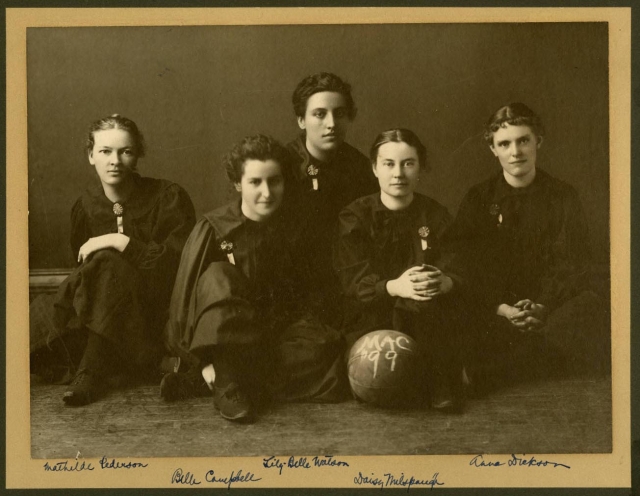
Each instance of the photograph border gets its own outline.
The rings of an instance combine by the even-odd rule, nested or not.
[[[6,407],[6,486],[10,488],[95,487],[171,487],[169,480],[177,462],[172,458],[130,459],[150,465],[146,472],[44,473],[41,460],[30,459],[29,422],[22,412],[29,411],[28,302],[28,203],[26,73],[26,28],[31,27],[94,26],[285,24],[327,24],[521,22],[609,22],[610,106],[610,190],[616,193],[615,201],[611,201],[612,348],[613,450],[611,454],[588,454],[562,455],[562,460],[572,466],[572,471],[541,474],[533,471],[481,472],[470,470],[468,455],[450,455],[375,457],[340,457],[364,471],[381,472],[393,466],[407,472],[455,474],[449,478],[455,487],[631,487],[630,378],[630,281],[631,87],[631,10],[627,8],[524,8],[511,10],[499,8],[310,8],[300,9],[277,8],[189,9],[151,9],[129,8],[125,17],[119,9],[101,9],[99,18],[93,9],[31,9],[11,8],[6,10],[6,78],[7,206],[7,248],[6,309],[6,396],[11,405]],[[323,472],[290,472],[282,476],[266,474],[255,487],[353,487],[352,470],[347,473],[330,472],[331,481]],[[199,472],[214,467],[224,473],[241,468],[245,471],[261,472],[261,458],[206,459],[190,458],[180,462],[184,471]]]

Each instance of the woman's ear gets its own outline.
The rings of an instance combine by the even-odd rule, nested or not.
[[[241,183],[237,182],[233,184],[235,185],[234,186],[236,190],[236,191],[241,192],[242,190],[242,188]]]
[[[372,162],[372,170],[375,177],[379,177],[377,175],[376,163],[374,162]]]
[[[491,150],[495,157],[496,156],[497,158],[498,154],[496,151],[494,146],[493,145],[489,145],[489,146]]]
[[[297,117],[297,121],[300,129],[304,130],[305,128],[306,130],[306,124],[304,118],[305,117]]]
[[[541,148],[540,147],[543,141],[543,137],[541,136],[537,136],[537,148]]]
[[[91,165],[95,165],[95,162],[93,158],[93,152],[94,151],[90,150],[88,152],[88,158]]]

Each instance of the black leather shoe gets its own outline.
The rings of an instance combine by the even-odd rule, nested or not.
[[[160,395],[165,401],[170,402],[192,398],[207,396],[211,395],[211,391],[201,374],[196,371],[190,371],[185,373],[179,373],[173,372],[165,374],[162,379],[160,385]]]
[[[466,400],[466,387],[461,379],[452,384],[447,382],[437,381],[434,383],[431,398],[431,407],[436,410],[445,413],[463,413]]]
[[[98,398],[104,394],[106,388],[104,382],[95,375],[84,369],[78,371],[68,390],[63,394],[63,400],[67,405],[74,406],[83,406],[95,402]]]
[[[237,383],[231,381],[226,387],[214,387],[214,405],[219,410],[222,417],[228,420],[241,422],[251,421],[253,416],[250,399]]]

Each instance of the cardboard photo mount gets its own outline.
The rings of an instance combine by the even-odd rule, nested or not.
[[[117,487],[171,488],[170,478],[178,466],[190,473],[204,473],[213,467],[221,474],[239,470],[260,474],[261,480],[249,487],[337,487],[354,488],[354,473],[383,473],[393,467],[406,474],[446,474],[447,487],[631,487],[630,401],[630,208],[631,8],[517,8],[323,8],[101,9],[72,9],[31,9],[11,8],[6,10],[7,88],[7,236],[7,320],[6,328],[7,406],[6,484],[8,488]],[[613,448],[612,454],[576,454],[554,457],[571,466],[571,470],[551,471],[522,470],[478,471],[469,466],[470,456],[342,457],[352,468],[346,471],[290,471],[279,477],[263,471],[261,458],[176,459],[172,458],[131,459],[149,466],[143,471],[125,470],[109,472],[45,473],[42,461],[31,459],[29,416],[23,414],[29,410],[28,215],[26,30],[31,27],[102,26],[176,26],[319,24],[450,23],[482,23],[486,22],[605,22],[609,23],[610,169],[611,213],[612,348]]]

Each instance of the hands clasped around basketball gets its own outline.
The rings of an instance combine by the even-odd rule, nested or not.
[[[446,275],[436,267],[428,265],[410,267],[401,276],[396,279],[388,281],[387,286],[387,291],[391,296],[405,298],[420,301],[429,301],[439,295],[444,294],[450,291],[453,285],[451,278]]]

